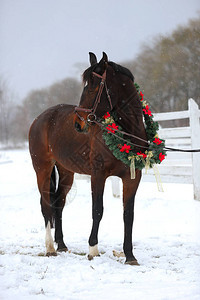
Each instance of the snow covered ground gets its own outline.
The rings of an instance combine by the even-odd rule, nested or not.
[[[12,150],[8,151],[0,151],[0,234],[1,238],[0,251],[0,299],[10,300],[33,299],[41,300],[52,299],[65,299],[69,300],[78,299],[113,299],[117,300],[142,299],[182,299],[200,299],[200,203],[193,199],[193,189],[191,184],[164,184],[164,193],[158,193],[156,183],[141,182],[136,199],[134,230],[134,250],[140,266],[134,266],[124,265],[124,258],[117,258],[113,256],[112,250],[122,251],[123,236],[122,201],[112,196],[111,184],[110,180],[107,181],[104,195],[104,214],[99,233],[99,248],[102,255],[91,261],[87,260],[88,246],[87,242],[91,227],[91,204],[90,183],[86,180],[77,180],[68,198],[69,204],[65,207],[63,217],[65,242],[71,252],[59,254],[55,257],[45,257],[44,238],[45,233],[43,217],[40,211],[39,196],[36,184],[35,174],[32,168],[28,150]]]

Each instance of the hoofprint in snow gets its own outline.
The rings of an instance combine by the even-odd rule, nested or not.
[[[123,220],[122,199],[112,197],[111,181],[107,180],[104,195],[104,213],[99,232],[99,248],[101,255],[91,261],[87,260],[88,248],[87,241],[90,233],[92,221],[90,182],[86,179],[77,179],[67,199],[69,203],[64,210],[63,217],[64,239],[69,249],[68,253],[61,253],[56,257],[45,257],[45,234],[44,221],[40,209],[40,198],[37,188],[35,174],[32,167],[30,157],[27,149],[23,150],[0,151],[0,205],[1,209],[0,226],[1,243],[0,248],[0,299],[29,299],[65,299],[69,300],[74,299],[154,299],[200,299],[200,202],[193,200],[193,189],[191,184],[164,184],[164,193],[158,193],[156,183],[141,182],[136,198],[134,227],[133,231],[134,253],[141,266],[134,266],[124,265],[124,258],[113,256],[113,250],[122,251],[123,231]]]

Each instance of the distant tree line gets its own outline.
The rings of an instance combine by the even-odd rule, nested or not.
[[[77,105],[79,102],[82,86],[81,82],[74,78],[67,78],[63,80],[55,83],[49,87],[37,90],[31,91],[23,101],[21,105],[16,105],[8,95],[9,91],[8,85],[4,84],[4,82],[0,80],[0,138],[0,144],[6,147],[12,144],[15,146],[23,141],[27,141],[29,128],[34,119],[45,110],[51,106],[63,103],[69,104],[73,104]]]
[[[81,82],[73,78],[67,78],[63,80],[55,83],[49,87],[44,89],[32,91],[23,101],[23,109],[26,116],[26,120],[28,128],[35,118],[45,110],[50,107],[54,105],[66,103],[64,104],[70,104],[77,105],[79,102],[82,86]]]
[[[126,66],[131,70],[135,77],[135,81],[139,84],[145,95],[146,99],[148,99],[153,107],[154,112],[161,112],[183,110],[187,109],[187,102],[189,98],[193,98],[200,105],[200,18],[191,20],[187,26],[179,26],[171,35],[164,37],[157,37],[151,45],[144,45],[138,57],[132,61],[126,62]]]
[[[139,54],[134,60],[120,63],[132,71],[136,81],[144,93],[146,98],[150,104],[153,112],[159,112],[183,110],[187,109],[187,100],[191,98],[195,99],[200,106],[200,17],[190,21],[187,26],[179,26],[171,35],[158,37],[149,45],[144,45]],[[5,144],[11,141],[15,144],[27,140],[28,130],[32,122],[39,114],[50,106],[62,103],[73,104],[78,104],[82,89],[82,84],[74,78],[67,78],[48,87],[40,90],[35,90],[28,94],[20,106],[14,104],[10,95],[9,90],[1,77],[0,79],[0,143]]]

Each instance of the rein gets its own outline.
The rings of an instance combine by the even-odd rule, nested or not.
[[[113,135],[113,136],[117,136],[120,139],[134,146],[143,148],[148,149],[148,147],[146,146],[139,145],[131,142],[117,135],[111,131],[109,133]],[[113,131],[117,131],[118,132],[126,135],[129,136],[133,137],[137,139],[145,142],[149,145],[149,141],[148,143],[145,139],[144,141],[143,139],[131,134],[125,132],[120,130],[118,130],[114,128],[112,128]],[[101,123],[95,120],[93,122],[100,127],[101,127],[102,130],[107,130]]]
[[[116,132],[121,133],[127,136],[132,137],[138,140],[145,142],[148,146],[144,146],[133,143],[129,141],[128,140],[121,137],[115,133],[114,133],[110,131],[109,133],[126,142],[134,146],[146,149],[148,149],[148,148],[150,144],[149,142],[139,137],[121,130],[113,128],[111,129],[114,131],[118,131]],[[171,152],[186,152],[191,153],[200,152],[200,149],[180,149],[168,147],[165,146],[163,149],[166,151]],[[101,123],[95,120],[93,122],[104,130],[107,130]]]

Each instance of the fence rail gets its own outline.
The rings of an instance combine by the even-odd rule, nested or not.
[[[200,149],[200,122],[199,124],[200,112],[199,107],[193,99],[188,99],[188,110],[186,111],[173,112],[154,114],[154,121],[164,121],[182,119],[189,119],[189,127],[164,128],[159,130],[159,136],[166,140],[166,146],[177,148],[186,149]],[[162,182],[172,182],[193,183],[194,189],[194,199],[200,200],[200,153],[194,153],[168,152],[166,160],[160,165],[158,167],[159,172],[161,176]],[[144,180],[152,180],[153,172],[150,170],[147,175],[143,176]]]
[[[154,114],[154,120],[159,122],[164,121],[174,120],[181,119],[189,119],[189,126],[187,127],[164,128],[160,128],[159,133],[160,138],[166,139],[166,146],[171,147],[185,149],[200,149],[200,124],[199,120],[200,116],[200,111],[198,106],[193,99],[188,99],[188,110],[173,112],[162,113]],[[161,163],[163,164],[157,166],[161,177],[162,182],[183,183],[192,183],[194,187],[194,199],[200,200],[200,153],[168,152],[167,158]],[[114,196],[118,197],[121,193],[119,181],[118,177],[111,177],[113,193]],[[143,173],[143,181],[155,181],[154,173],[151,168],[146,175],[144,170]],[[87,176],[82,178],[88,178]]]

